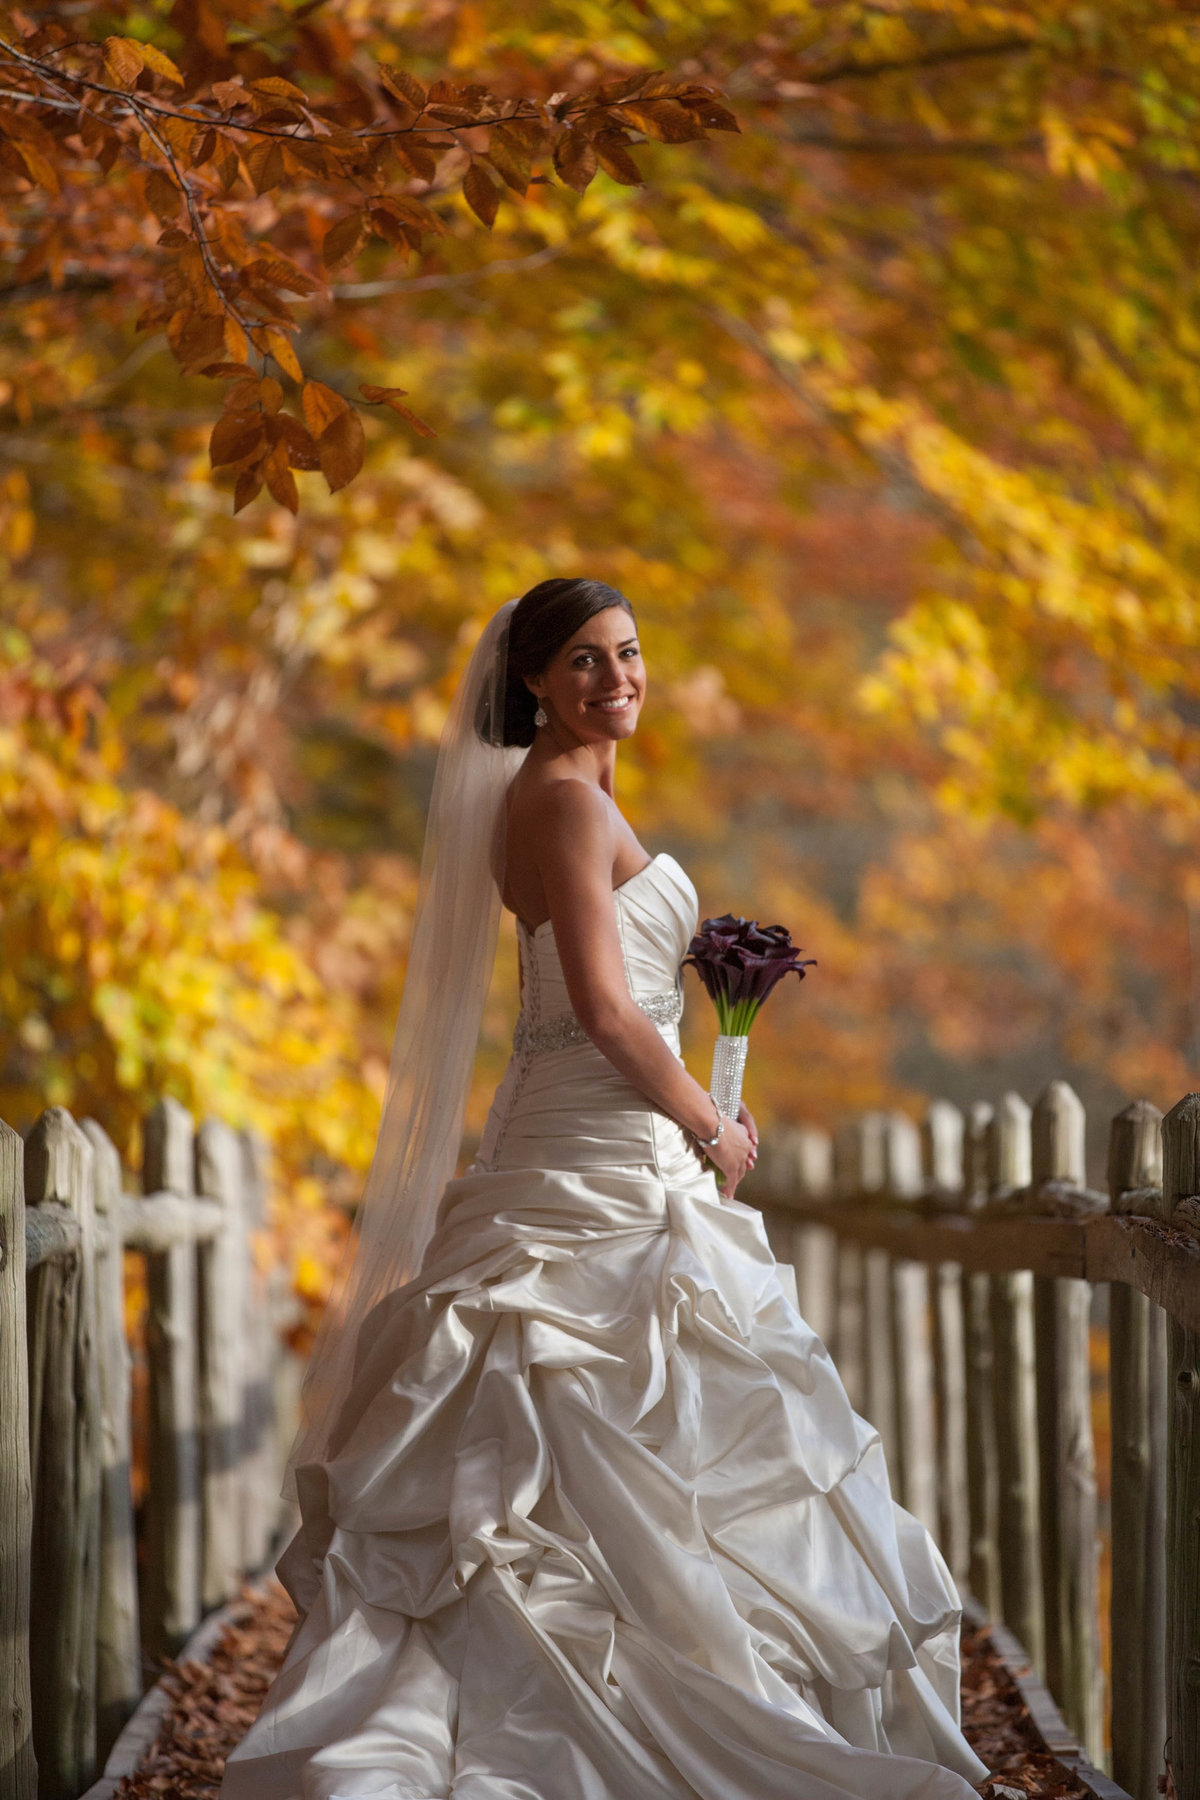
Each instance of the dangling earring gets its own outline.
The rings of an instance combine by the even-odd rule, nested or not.
[[[545,727],[548,723],[548,716],[541,704],[539,704],[534,715],[534,723],[536,727]]]

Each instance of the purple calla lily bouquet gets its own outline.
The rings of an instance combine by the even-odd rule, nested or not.
[[[682,966],[695,968],[716,1008],[719,1032],[714,1057],[711,1091],[724,1117],[737,1117],[750,1027],[764,1001],[787,973],[794,972],[802,981],[809,966],[815,966],[814,958],[803,958],[783,925],[761,926],[756,921],[729,914],[705,920],[691,942]]]

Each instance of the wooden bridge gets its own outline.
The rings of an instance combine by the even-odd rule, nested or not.
[[[777,1256],[795,1266],[803,1311],[831,1347],[854,1403],[880,1429],[901,1500],[934,1531],[964,1592],[1023,1644],[1069,1723],[1049,1709],[1042,1730],[1058,1760],[1105,1800],[1200,1800],[1200,1095],[1187,1095],[1166,1117],[1139,1101],[1112,1120],[1106,1191],[1087,1186],[1082,1106],[1066,1083],[1053,1082],[1031,1108],[1014,1093],[963,1114],[937,1101],[919,1123],[902,1114],[866,1114],[834,1135],[808,1126],[774,1135],[741,1195],[762,1207]],[[264,1223],[263,1157],[256,1141],[165,1101],[146,1118],[142,1194],[126,1193],[116,1152],[98,1126],[52,1109],[24,1141],[0,1124],[0,1800],[79,1800],[158,1665],[268,1557],[280,1523],[279,1473],[296,1412],[299,1369],[280,1337],[290,1302],[255,1251]],[[1111,1421],[1111,1750],[1106,1749],[1097,1485],[1092,1423],[1097,1335]],[[140,1264],[146,1292],[147,1482],[135,1533],[124,1281]]]

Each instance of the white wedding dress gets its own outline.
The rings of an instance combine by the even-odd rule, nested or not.
[[[223,1800],[843,1800],[966,1800],[987,1772],[958,1732],[958,1595],[926,1530],[893,1502],[877,1432],[853,1413],[827,1351],[798,1314],[792,1271],[776,1266],[756,1210],[721,1195],[680,1128],[616,1072],[573,1021],[550,924],[522,934],[523,1006],[513,1059],[497,1093],[475,1164],[447,1187],[421,1275],[375,1308],[360,1342],[360,1368],[331,1462],[299,1471],[304,1525],[279,1565],[303,1618],[259,1718],[228,1763]],[[613,894],[631,990],[677,1048],[678,968],[696,924],[696,892],[678,863],[661,854]]]

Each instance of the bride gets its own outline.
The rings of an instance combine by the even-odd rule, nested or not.
[[[636,730],[647,680],[630,602],[599,581],[549,580],[502,609],[484,632],[460,684],[439,755],[408,974],[380,1139],[356,1228],[359,1241],[315,1348],[293,1468],[303,1525],[278,1566],[302,1618],[260,1717],[228,1761],[223,1800],[959,1800],[987,1774],[958,1731],[958,1595],[926,1530],[892,1501],[878,1434],[852,1411],[827,1351],[798,1314],[793,1275],[773,1262],[759,1215],[734,1197],[757,1145],[750,1114],[726,1121],[679,1059],[680,963],[698,921],[695,889],[670,855],[647,856],[612,799],[616,748]],[[501,901],[517,917],[522,1006],[510,1061],[471,1167],[452,1178]]]

